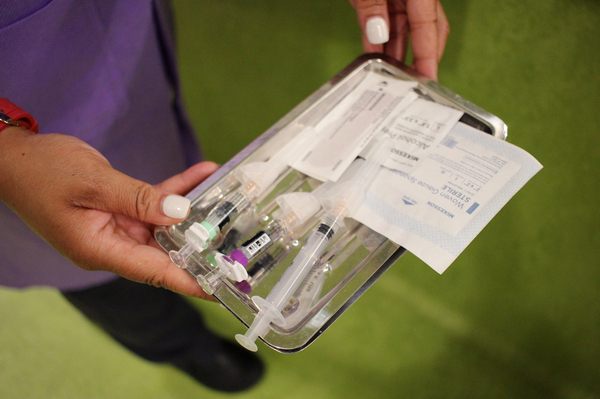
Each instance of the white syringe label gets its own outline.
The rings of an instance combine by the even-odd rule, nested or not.
[[[264,232],[260,232],[255,238],[253,238],[252,242],[245,247],[251,257],[255,256],[259,252],[267,245],[272,241],[268,234]]]

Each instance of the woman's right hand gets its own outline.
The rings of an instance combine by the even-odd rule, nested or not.
[[[363,46],[365,52],[377,52],[384,53],[403,62],[406,56],[409,37],[410,38],[414,60],[412,67],[422,74],[432,79],[437,80],[438,65],[442,57],[450,30],[449,24],[442,6],[439,0],[349,0],[357,13],[360,27],[363,31]]]

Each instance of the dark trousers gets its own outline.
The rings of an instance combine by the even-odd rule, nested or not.
[[[158,362],[175,362],[184,358],[202,359],[214,348],[218,346],[218,340],[205,326],[199,313],[190,303],[179,295],[165,289],[161,289],[127,280],[122,277],[111,282],[84,290],[63,292],[63,296],[91,320],[99,325],[118,342],[136,354],[148,360]]]

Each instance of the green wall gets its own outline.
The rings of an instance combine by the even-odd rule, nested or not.
[[[269,366],[267,377],[255,390],[236,396],[246,398],[600,398],[600,233],[599,200],[600,2],[589,0],[448,0],[443,2],[453,30],[440,69],[440,83],[504,120],[509,127],[509,141],[529,151],[545,168],[522,189],[441,277],[411,254],[404,257],[310,348],[296,355],[280,355],[261,345],[259,351]],[[268,1],[258,0],[175,1],[184,96],[207,158],[223,163],[361,53],[360,36],[354,12],[345,0]],[[226,396],[205,389],[172,368],[150,364],[129,354],[71,308],[57,293],[47,288],[18,291],[0,288],[0,398],[217,398]],[[216,304],[195,301],[215,329],[228,336],[244,331],[240,323]]]

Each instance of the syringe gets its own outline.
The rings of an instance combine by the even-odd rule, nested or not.
[[[266,162],[255,162],[246,164],[237,169],[234,176],[242,184],[238,189],[225,196],[208,215],[204,221],[194,223],[186,230],[185,235],[187,243],[178,251],[172,250],[169,254],[173,262],[181,268],[186,268],[186,259],[196,251],[201,252],[207,248],[210,241],[229,223],[234,219],[237,214],[247,208],[254,199],[258,197],[287,169],[287,165],[293,157],[294,153],[306,143],[314,133],[314,129],[307,128],[299,134]]]
[[[248,350],[256,351],[257,347],[255,343],[256,339],[269,331],[271,321],[281,325],[285,325],[285,319],[281,312],[315,263],[321,255],[338,228],[343,222],[344,218],[352,215],[363,201],[365,192],[377,173],[381,164],[386,160],[390,152],[390,138],[386,135],[381,135],[368,148],[366,160],[360,159],[355,160],[341,178],[328,190],[322,203],[326,213],[318,226],[309,237],[306,243],[268,295],[266,299],[257,296],[251,297],[259,311],[245,335],[240,334],[236,335],[237,341]]]
[[[362,247],[371,252],[376,250],[385,242],[386,237],[362,225],[357,225],[361,228],[355,228],[345,233],[345,237],[340,238],[327,252],[322,255],[319,262],[312,267],[304,281],[292,296],[282,312],[286,319],[287,324],[295,324],[305,317],[308,312],[318,299],[324,284],[326,277],[340,267],[340,265],[360,247]]]
[[[316,300],[321,291],[327,276],[331,271],[328,264],[321,262],[317,262],[310,270],[305,278],[282,311],[282,313],[286,319],[286,325],[294,325],[304,317]]]

